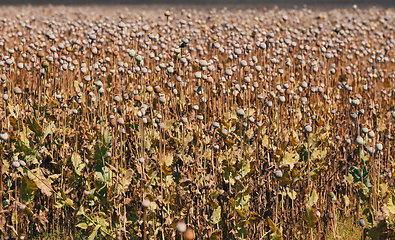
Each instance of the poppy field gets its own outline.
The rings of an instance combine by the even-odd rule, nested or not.
[[[141,7],[137,6],[107,7],[24,6],[20,7],[0,7],[0,178],[0,239],[43,239],[49,232],[58,239],[123,239],[211,239],[328,239],[341,239],[340,225],[344,217],[351,220],[361,239],[395,239],[394,143],[395,95],[395,10],[379,8],[318,9],[300,8],[290,9],[183,8]]]

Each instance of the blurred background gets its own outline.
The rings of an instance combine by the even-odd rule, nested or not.
[[[341,8],[350,7],[354,4],[357,4],[361,8],[376,6],[386,8],[391,7],[395,7],[395,0],[55,0],[57,1],[49,0],[32,0],[28,1],[24,0],[0,0],[0,5],[25,5],[29,4],[34,5],[48,5],[46,4],[60,5],[127,5],[131,4],[136,5],[147,5],[156,4],[165,5],[169,4],[174,5],[182,5],[189,6],[198,5],[202,6],[207,5],[216,5],[220,6],[229,5],[234,5],[243,8],[247,7],[249,8],[266,7],[268,8],[276,6],[283,8],[303,7],[305,5],[310,8]]]

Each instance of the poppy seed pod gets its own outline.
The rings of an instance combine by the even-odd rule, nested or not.
[[[371,130],[368,134],[369,139],[370,138],[374,138],[375,137],[375,133],[372,131]]]
[[[142,207],[146,208],[150,207],[151,203],[149,199],[144,199],[141,204],[142,204]]]
[[[382,151],[383,149],[383,145],[381,143],[377,143],[379,144],[376,144],[376,148],[378,151]]]
[[[115,95],[113,100],[117,103],[119,103],[121,100],[120,96],[116,95],[116,97]]]
[[[212,125],[214,128],[219,128],[220,126],[221,125],[217,122],[213,122]]]
[[[358,136],[356,139],[356,144],[360,146],[364,144],[364,139],[362,137]]]
[[[352,102],[353,105],[356,106],[360,105],[360,103],[359,99],[353,99]]]
[[[358,224],[362,227],[366,226],[365,225],[365,223],[364,219],[360,218],[358,221]]]
[[[187,225],[183,222],[178,222],[177,225],[177,230],[182,233],[184,233],[187,229]]]
[[[0,140],[7,141],[9,138],[9,136],[7,132],[3,132],[5,133],[0,133]]]
[[[166,99],[164,95],[163,95],[159,97],[159,102],[163,104],[166,103]]]
[[[275,172],[275,176],[278,178],[282,178],[283,176],[283,174],[281,170],[276,170]]]
[[[86,197],[91,195],[91,192],[88,190],[84,190],[83,194],[85,195],[83,196],[87,196]]]
[[[195,235],[194,231],[190,228],[189,228],[185,231],[184,235],[184,239],[187,240],[194,240],[195,236]]]
[[[131,49],[128,53],[128,54],[131,58],[135,57],[136,53],[135,50]]]
[[[14,89],[14,93],[19,95],[20,93],[21,95],[22,91],[19,87],[15,87]]]
[[[239,117],[243,117],[245,114],[244,110],[242,109],[238,109],[236,112],[236,113]]]
[[[19,168],[20,166],[20,165],[19,161],[14,161],[13,160],[12,165],[14,168]]]

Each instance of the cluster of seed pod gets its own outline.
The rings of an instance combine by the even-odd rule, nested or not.
[[[80,191],[67,193],[77,210],[81,204],[80,198],[94,199],[94,171],[106,165],[114,175],[114,181],[124,183],[127,175],[135,186],[120,190],[129,203],[119,206],[120,225],[122,229],[115,234],[125,237],[132,232],[144,238],[156,234],[166,237],[177,235],[173,222],[178,221],[177,230],[187,239],[194,239],[197,232],[205,239],[221,230],[222,239],[233,239],[237,231],[245,228],[249,239],[260,239],[269,228],[265,218],[273,219],[276,225],[284,229],[283,233],[288,239],[298,231],[293,222],[304,222],[305,198],[314,188],[323,199],[328,191],[335,194],[330,201],[320,201],[311,206],[315,218],[326,218],[316,224],[328,224],[335,215],[335,204],[341,205],[345,195],[352,203],[359,204],[359,198],[353,193],[359,189],[346,179],[354,167],[364,172],[372,169],[372,192],[383,188],[382,184],[388,184],[389,194],[393,192],[392,164],[393,123],[395,116],[395,52],[395,11],[375,8],[314,11],[307,8],[282,10],[274,9],[233,10],[137,9],[107,9],[94,6],[94,11],[86,12],[82,7],[5,7],[1,9],[3,19],[0,24],[1,124],[0,135],[2,163],[1,191],[17,189],[19,180],[27,176],[42,181],[51,190],[58,191],[74,181],[76,173],[87,181],[78,182]],[[219,211],[217,207],[230,207],[224,199],[233,200],[240,197],[241,186],[251,189],[248,205],[239,206],[237,217],[224,219],[229,212]],[[126,212],[132,204],[135,211],[144,212],[144,227],[137,229],[127,221],[135,215]],[[42,174],[43,178],[61,173],[62,181],[46,181],[26,171]],[[387,198],[378,199],[373,192],[371,203],[373,207],[389,203]],[[363,228],[366,223],[357,207],[352,213]],[[147,223],[147,217],[166,225],[159,230]],[[22,206],[35,210],[35,203],[23,201]],[[31,157],[33,149],[39,149],[41,157]],[[216,217],[202,221],[200,216],[215,216],[220,215],[221,221]],[[32,152],[20,146],[30,141]],[[28,230],[18,227],[17,232],[29,235]],[[176,196],[163,205],[167,195]],[[59,164],[60,168],[49,165],[44,161]],[[43,195],[42,199],[49,203],[51,197]],[[324,226],[317,234],[326,235]],[[259,215],[259,221],[246,220]],[[41,167],[46,169],[43,173],[34,171]],[[73,173],[58,172],[64,168]],[[242,221],[242,227],[231,229]],[[77,223],[81,219],[71,213]],[[208,207],[205,195],[211,201]],[[324,175],[330,170],[331,176]]]

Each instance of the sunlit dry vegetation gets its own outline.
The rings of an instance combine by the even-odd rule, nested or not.
[[[275,9],[238,10],[230,9],[165,9],[129,7],[5,7],[1,8],[0,36],[0,117],[0,168],[0,239],[30,239],[51,233],[55,236],[115,239],[308,239],[342,238],[342,217],[352,219],[356,235],[374,239],[395,238],[395,198],[393,173],[395,100],[394,82],[395,74],[395,14],[394,10],[352,8],[343,10]]]

